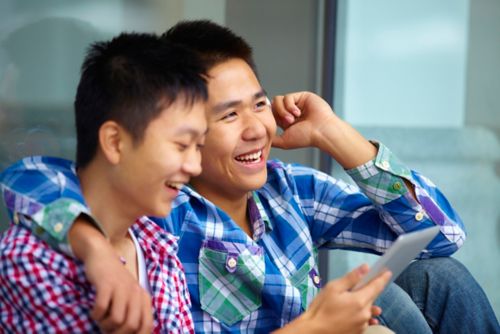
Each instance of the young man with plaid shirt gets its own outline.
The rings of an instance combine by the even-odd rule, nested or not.
[[[126,292],[134,298],[132,305],[125,302],[126,296],[116,296],[117,307],[129,310],[119,327],[105,319],[108,315],[91,311],[98,302],[92,282],[106,277],[89,277],[82,262],[56,251],[47,243],[39,239],[24,225],[14,224],[0,236],[0,333],[94,333],[102,330],[108,332],[169,333],[193,333],[194,329],[190,308],[190,301],[183,268],[177,256],[178,238],[162,229],[145,215],[164,216],[168,214],[181,186],[201,171],[199,146],[203,144],[207,123],[204,104],[207,97],[206,83],[202,75],[205,68],[193,52],[162,41],[156,35],[130,33],[121,35],[107,42],[100,42],[91,46],[84,62],[75,102],[77,142],[77,165],[62,159],[42,157],[26,158],[6,170],[4,174],[14,176],[19,169],[36,166],[40,177],[69,177],[58,171],[60,166],[76,177],[66,184],[61,195],[70,197],[83,191],[82,199],[88,206],[82,211],[94,217],[111,245],[111,255],[120,258],[123,266],[140,286]],[[72,249],[81,258],[103,251],[90,242]],[[9,189],[4,187],[3,194],[9,206],[15,202],[18,208],[33,209],[35,203],[16,201]],[[81,209],[68,201],[59,201],[57,208],[70,214]],[[65,216],[54,216],[52,211],[39,212],[56,227]],[[69,237],[84,233],[86,226],[80,226]],[[20,213],[10,211],[15,223]],[[19,185],[15,179],[7,178],[12,185]]]

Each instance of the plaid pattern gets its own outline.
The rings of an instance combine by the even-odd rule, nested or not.
[[[228,215],[190,188],[185,187],[174,202],[171,214],[163,219],[152,218],[158,225],[180,237],[178,255],[184,266],[191,299],[196,332],[267,333],[286,324],[302,313],[316,289],[314,278],[317,274],[317,264],[314,254],[316,248],[324,247],[359,250],[379,254],[383,253],[392,243],[399,234],[425,228],[436,224],[441,227],[441,232],[419,257],[448,256],[460,247],[465,237],[463,225],[457,214],[436,186],[423,176],[401,165],[388,149],[379,143],[379,153],[375,160],[349,171],[359,188],[307,167],[287,164],[277,161],[268,161],[268,182],[249,197],[249,213],[254,232],[253,239],[245,234]],[[223,308],[207,309],[202,307],[202,301],[207,293],[200,283],[203,278],[201,259],[208,259],[202,255],[216,243],[233,244],[238,256],[247,248],[262,248],[265,272],[263,288],[254,288],[253,295],[260,295],[261,306],[253,311],[249,307],[238,310],[242,319],[233,324],[225,323],[217,312]],[[28,189],[58,189],[59,185],[53,185],[51,180],[32,182],[31,178],[17,178],[17,182],[5,182],[14,174],[28,172],[22,162],[1,177],[4,186],[16,191],[16,197],[23,197],[27,190],[15,183],[29,183]],[[219,302],[236,304],[235,299],[245,297],[232,293],[238,289],[226,282],[217,282]],[[419,203],[411,197],[402,178],[414,184]],[[398,197],[394,195],[387,189],[396,182],[400,182],[403,189]],[[74,181],[75,177],[64,167],[52,166]],[[373,187],[382,186],[382,191],[369,191],[366,185]],[[43,198],[36,203],[47,206],[51,203]],[[227,261],[229,250],[216,248],[224,255]],[[43,226],[43,222],[37,221],[36,225]]]
[[[10,167],[0,174],[1,186],[4,199],[12,223],[19,223],[32,230],[35,234],[53,247],[62,251],[67,254],[72,254],[67,239],[67,232],[71,224],[67,224],[67,220],[74,221],[79,214],[86,214],[102,232],[100,226],[93,220],[81,194],[79,180],[75,177],[76,171],[72,162],[65,159],[35,156],[23,159]],[[44,206],[38,203],[51,203],[51,206]],[[27,178],[31,182],[23,182]],[[23,195],[18,197],[16,192]],[[11,186],[16,191],[11,190]]]
[[[89,317],[95,298],[95,291],[86,279],[82,263],[55,251],[46,243],[35,237],[30,231],[19,225],[13,225],[0,237],[0,333],[99,333],[98,325]],[[152,290],[155,321],[154,333],[194,333],[193,323],[189,309],[190,305],[189,296],[181,264],[176,256],[177,246],[177,238],[166,233],[148,219],[144,217],[132,226],[132,231],[137,238],[144,253],[149,282]]]
[[[199,287],[201,308],[223,322],[231,326],[261,306],[261,299],[260,292],[264,286],[265,267],[262,247],[244,247],[240,244],[210,240],[204,243],[200,252],[199,267]]]

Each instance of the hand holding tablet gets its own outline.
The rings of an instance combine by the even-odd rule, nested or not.
[[[439,226],[434,226],[426,229],[408,233],[399,236],[393,244],[376,262],[371,268],[369,272],[356,284],[352,290],[356,290],[360,288],[385,270],[388,270],[392,272],[392,276],[389,283],[396,279],[399,275],[418,254],[430,243],[439,232]]]

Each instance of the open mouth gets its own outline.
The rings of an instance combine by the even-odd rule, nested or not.
[[[173,182],[167,182],[166,185],[167,187],[172,189],[178,191],[183,187],[183,183]]]
[[[259,151],[252,153],[240,155],[234,158],[237,160],[237,161],[246,164],[252,164],[260,162],[262,159],[262,154],[263,154],[262,150],[259,150]]]

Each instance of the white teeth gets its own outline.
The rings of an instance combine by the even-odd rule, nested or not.
[[[260,159],[262,155],[262,151],[261,150],[252,154],[243,155],[236,157],[236,160],[241,161],[253,161],[260,160]]]
[[[183,184],[184,183],[167,183],[168,186],[176,189],[179,190],[182,188]]]

